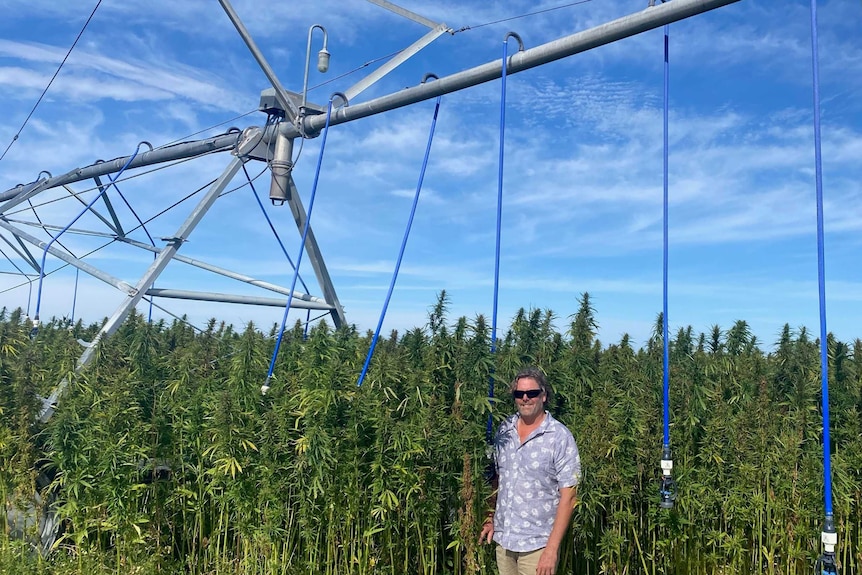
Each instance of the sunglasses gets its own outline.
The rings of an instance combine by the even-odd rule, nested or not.
[[[532,399],[536,398],[543,393],[543,389],[532,389],[528,390],[513,390],[512,394],[515,399],[524,399],[525,396]]]

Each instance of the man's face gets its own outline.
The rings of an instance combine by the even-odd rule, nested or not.
[[[519,413],[522,418],[532,419],[543,413],[544,409],[545,393],[541,392],[537,397],[531,398],[525,395],[521,398],[516,397],[514,400]],[[541,390],[540,384],[533,378],[526,377],[518,380],[515,391],[522,391]]]

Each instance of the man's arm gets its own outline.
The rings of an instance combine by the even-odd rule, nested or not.
[[[565,487],[560,489],[560,501],[558,505],[552,530],[545,548],[540,557],[537,567],[537,575],[554,575],[559,558],[559,547],[570,523],[577,496],[577,486],[574,487]]]
[[[498,489],[498,477],[495,472],[493,476],[490,480],[492,492],[488,499],[489,506],[489,510],[485,516],[479,540],[480,544],[489,544],[493,542],[494,528],[494,514],[496,510],[496,505]]]

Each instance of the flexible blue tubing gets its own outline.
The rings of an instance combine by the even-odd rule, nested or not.
[[[501,232],[504,162],[505,107],[506,97],[507,66],[508,52],[508,37],[503,42],[503,49],[501,83],[500,128],[498,163],[498,185],[496,217],[496,233],[494,279],[492,317],[492,330],[491,353],[496,353],[496,335],[498,308],[499,276],[501,245]],[[493,397],[493,379],[489,389],[489,396]]]
[[[364,380],[372,358],[390,300],[392,296],[414,218],[420,195],[433,140],[439,110],[442,96],[437,97],[424,157],[411,209],[396,264],[390,284],[374,335],[356,386],[361,386]]]
[[[825,255],[821,143],[818,47],[817,24],[817,0],[811,0],[811,27],[812,49],[814,127],[815,167],[817,218],[818,293],[819,297],[822,407],[823,429],[823,453],[825,513],[828,519],[833,515],[832,501],[830,444],[830,429],[828,387],[828,357],[825,284]]]
[[[500,134],[499,141],[498,172],[498,185],[496,219],[496,232],[492,322],[490,352],[493,356],[496,352],[499,281],[500,258],[501,248],[502,208],[503,191],[505,114],[507,74],[508,48],[508,42],[511,35],[507,34],[503,41],[503,50],[501,76]],[[494,379],[495,375],[493,365],[489,377],[488,397],[492,399],[494,395]],[[491,414],[489,413],[486,426],[486,439],[490,442],[493,430],[493,423]]]
[[[40,269],[39,281],[38,285],[36,309],[34,318],[34,322],[39,322],[39,317],[45,264],[48,251],[55,241],[73,225],[83,214],[87,212],[98,199],[109,189],[110,185],[115,185],[114,183],[127,168],[137,155],[143,142],[138,144],[134,152],[118,172],[116,177],[112,179],[109,177],[111,183],[98,193],[72,221],[68,224],[55,236],[53,236],[44,249]]]
[[[669,25],[664,25],[664,99],[663,122],[663,313],[662,322],[663,344],[663,448],[668,449],[670,444],[669,429],[669,350],[668,305],[668,208],[669,201],[668,184],[669,145],[668,130],[669,100]]]
[[[321,145],[306,216],[306,221],[304,227],[291,286],[286,305],[268,372],[262,391],[268,389],[274,369],[278,353],[283,337],[286,323],[293,297],[293,293],[298,279],[300,266],[308,232],[322,164],[328,132],[330,126],[331,112],[334,95],[330,98],[327,109],[325,125],[321,137]]]
[[[296,268],[272,222],[266,211],[264,206],[254,186],[253,182],[244,165],[243,166],[243,170],[246,176],[254,196],[260,208],[262,213],[275,237],[280,247],[291,267],[295,270]],[[299,275],[299,281],[306,293],[309,291],[303,279]]]

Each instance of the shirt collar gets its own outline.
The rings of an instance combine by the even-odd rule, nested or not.
[[[546,409],[544,412],[545,416],[537,429],[541,433],[552,431],[551,423],[554,419],[549,411]],[[517,423],[520,418],[520,414],[516,412],[506,422],[506,427],[510,429],[517,429]]]

